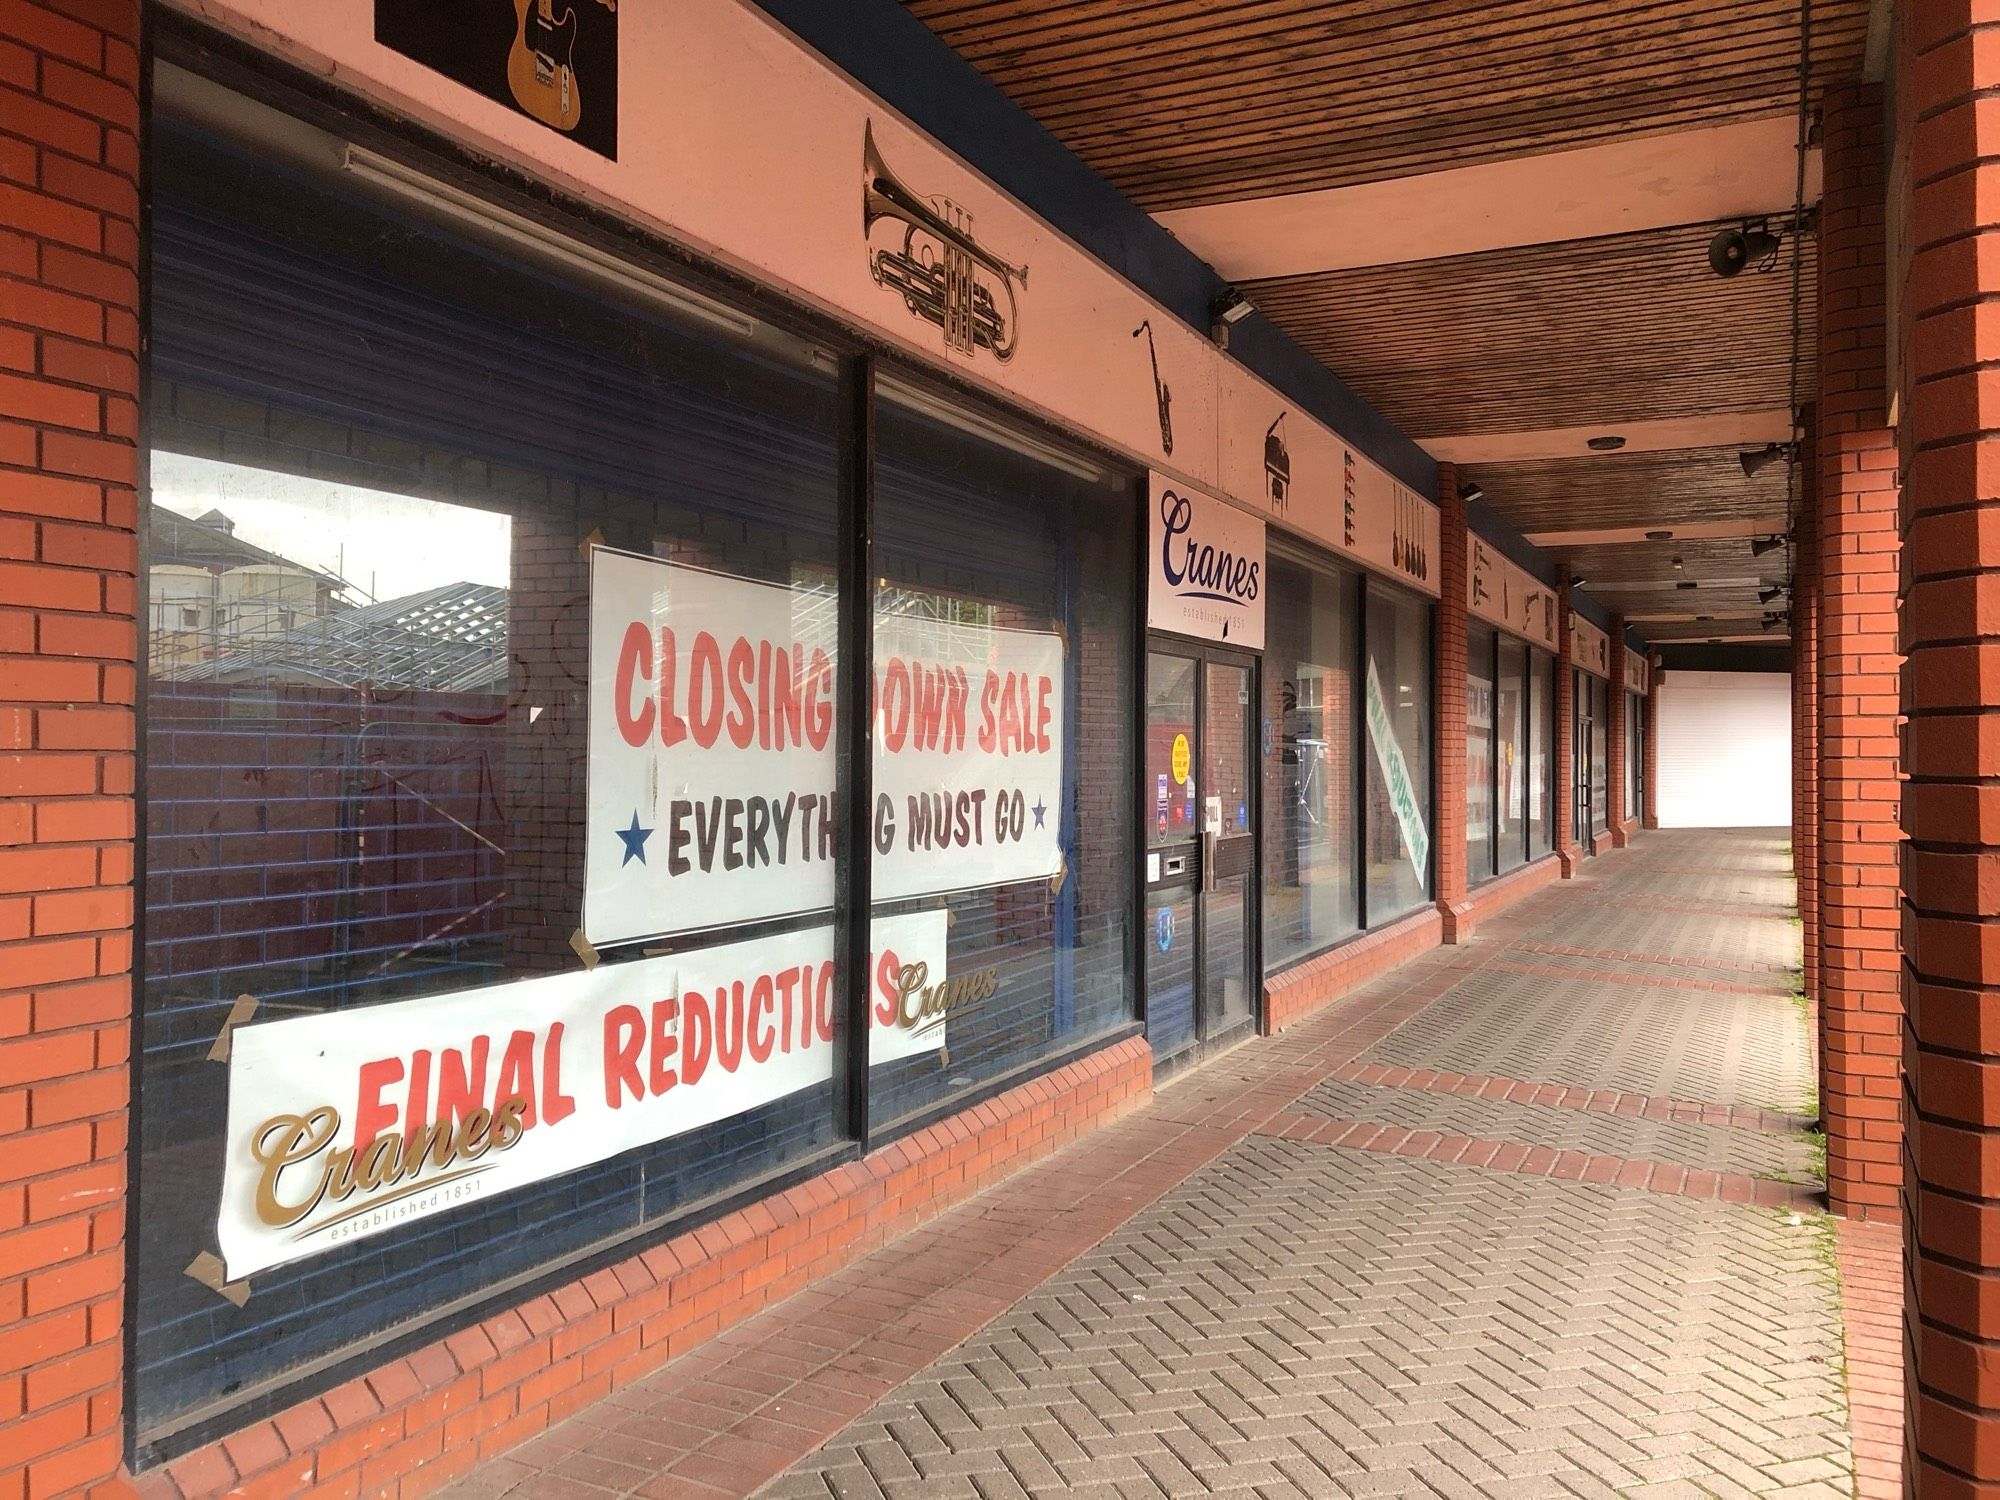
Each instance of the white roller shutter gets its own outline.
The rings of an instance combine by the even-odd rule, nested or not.
[[[1661,827],[1779,827],[1791,822],[1791,680],[1788,674],[1668,671],[1660,683],[1657,734],[1658,814]]]

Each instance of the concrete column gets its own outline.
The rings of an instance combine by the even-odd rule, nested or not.
[[[1612,614],[1609,632],[1610,637],[1607,746],[1608,766],[1607,799],[1607,823],[1612,848],[1625,848],[1629,842],[1630,827],[1624,816],[1625,785],[1627,778],[1626,737],[1629,732],[1624,685],[1625,618],[1622,614]]]
[[[1991,711],[2000,698],[2000,425],[1993,382],[2000,377],[2000,19],[1993,6],[1923,0],[1901,8],[1898,59],[1899,133],[1910,142],[1912,167],[1901,206],[1910,261],[1898,288],[1904,342],[1901,517],[1907,606],[1902,614],[1904,742],[1903,993],[1908,1009],[1904,1054],[1906,1492],[1931,1496],[2000,1496],[2000,986],[2000,728]]]
[[[82,1494],[113,1482],[123,1453],[125,1283],[133,945],[139,335],[140,3],[124,0],[60,7],[20,0],[0,7],[0,227],[0,654],[0,937],[0,1404],[0,1497]]]
[[[1440,599],[1435,612],[1436,754],[1434,769],[1437,822],[1437,904],[1442,916],[1444,942],[1455,944],[1470,933],[1471,910],[1468,895],[1467,848],[1467,606],[1468,538],[1465,501],[1460,497],[1458,471],[1453,464],[1438,465]]]
[[[1580,864],[1581,854],[1574,825],[1575,749],[1573,742],[1574,655],[1571,587],[1566,576],[1558,586],[1558,637],[1556,706],[1557,710],[1556,754],[1557,759],[1556,850],[1563,878],[1573,878]]]
[[[1902,1002],[1899,991],[1897,673],[1898,493],[1895,433],[1887,423],[1882,99],[1879,87],[1830,88],[1824,103],[1825,186],[1820,223],[1820,395],[1815,436],[1820,530],[1821,953],[1820,990],[1830,1206],[1839,1214],[1882,1217],[1897,1211],[1900,1174],[1898,1107]]]
[[[1799,469],[1803,488],[1793,526],[1791,612],[1793,695],[1793,797],[1792,842],[1798,906],[1803,930],[1803,967],[1807,995],[1819,998],[1820,885],[1819,810],[1820,733],[1819,728],[1819,526],[1813,417],[1809,410],[1805,418]]]

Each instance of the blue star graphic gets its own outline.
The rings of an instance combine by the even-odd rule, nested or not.
[[[1044,801],[1038,798],[1037,804],[1032,808],[1036,829],[1042,829],[1045,825],[1045,816],[1047,809]]]
[[[615,831],[625,846],[621,868],[636,857],[642,865],[646,863],[645,845],[654,829],[640,826],[635,808],[629,828]]]

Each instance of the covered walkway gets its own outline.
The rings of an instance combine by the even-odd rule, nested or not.
[[[1164,1088],[1152,1104],[474,1472],[455,1495],[1001,1496],[1027,1494],[1844,1495],[1858,1493],[1893,1493],[1899,1404],[1894,1228],[1836,1223],[1823,1213],[1812,1032],[1798,990],[1799,937],[1784,833],[1652,834],[1489,923],[1470,946],[1440,949],[1277,1038],[1256,1041]]]

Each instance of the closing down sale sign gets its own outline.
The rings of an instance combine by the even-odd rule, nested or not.
[[[584,929],[598,948],[829,908],[833,900],[836,600],[824,587],[776,585],[601,548],[592,551],[588,805]],[[1059,817],[1064,740],[1065,648],[1060,633],[878,612],[873,633],[873,892],[878,901],[1052,877],[1062,868]]]
[[[831,1079],[838,998],[831,926],[816,926],[779,936],[352,1011],[241,1026],[233,1034],[220,1244],[232,1280],[597,1162],[757,1108]],[[908,1058],[945,1046],[950,1013],[990,992],[991,971],[946,977],[947,913],[933,910],[875,920],[869,980],[870,1065]]]

